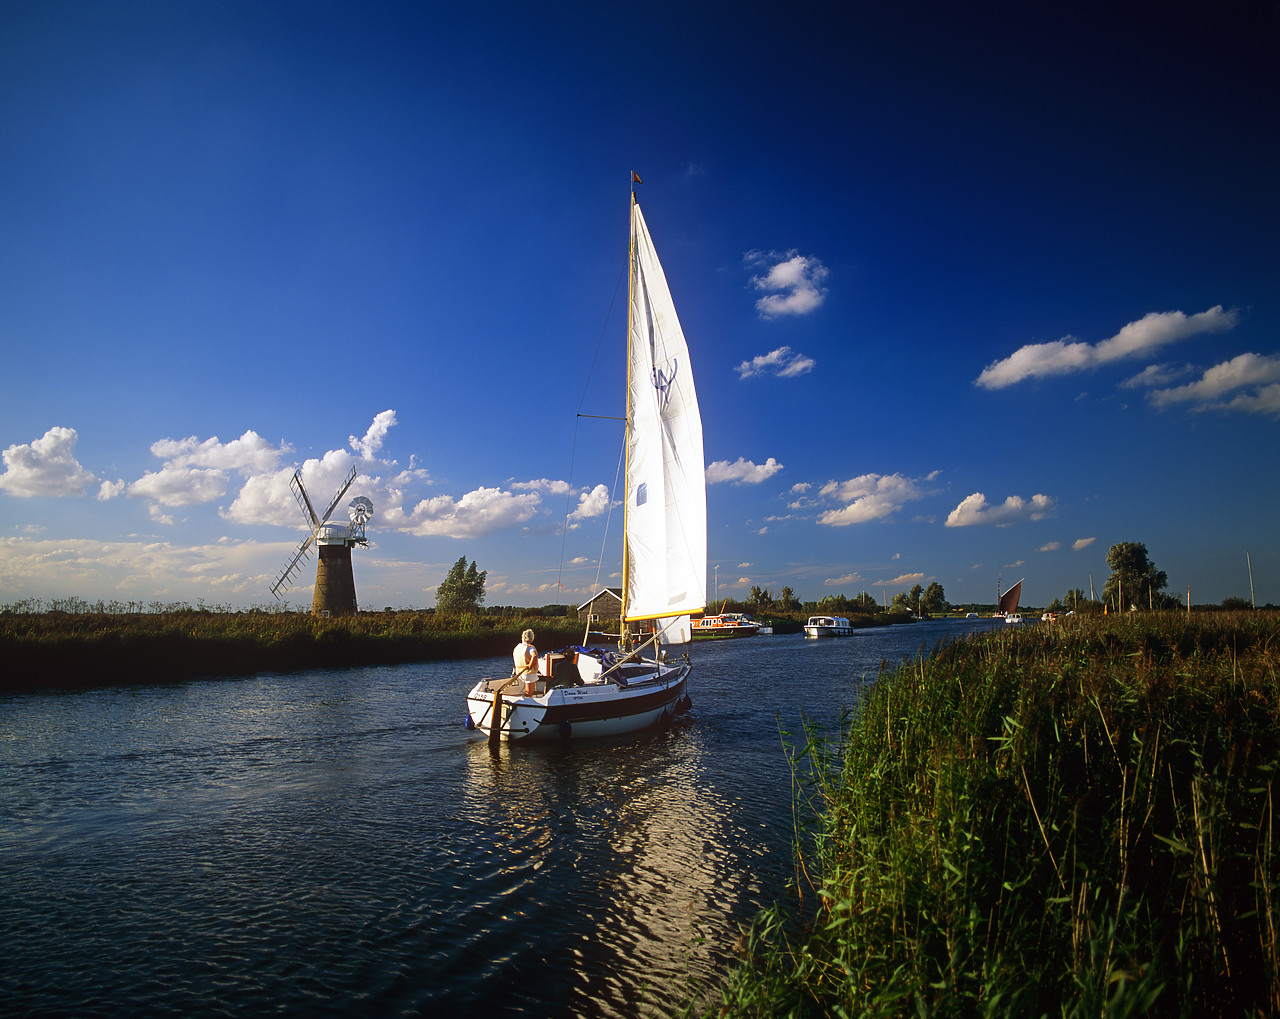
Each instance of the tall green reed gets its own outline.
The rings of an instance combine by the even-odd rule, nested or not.
[[[838,745],[812,738],[799,753],[816,816],[810,839],[798,839],[797,898],[761,914],[746,937],[746,960],[726,981],[716,1010],[738,1015],[1231,1015],[1280,1009],[1277,891],[1280,887],[1273,810],[1273,783],[1280,758],[1280,629],[1274,616],[1198,617],[1175,614],[999,632],[938,647],[932,655],[881,673]]]

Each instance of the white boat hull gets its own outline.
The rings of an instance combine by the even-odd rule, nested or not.
[[[662,668],[661,675],[645,680],[632,679],[627,686],[621,687],[612,682],[592,683],[576,686],[560,686],[529,696],[519,693],[501,698],[498,738],[505,741],[594,738],[621,735],[650,728],[687,710],[690,705],[686,688],[690,666],[686,663]],[[509,681],[505,678],[481,680],[468,694],[467,727],[493,738],[493,707],[496,691]]]

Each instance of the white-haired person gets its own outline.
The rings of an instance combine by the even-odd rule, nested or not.
[[[536,692],[536,684],[538,679],[537,664],[537,652],[533,642],[535,638],[534,632],[530,629],[525,629],[521,637],[521,643],[516,646],[513,652],[513,658],[516,678],[523,678],[526,696],[534,696]]]

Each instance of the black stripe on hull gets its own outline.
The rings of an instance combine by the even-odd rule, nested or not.
[[[550,705],[545,712],[539,728],[550,726],[558,727],[563,722],[575,723],[623,718],[675,704],[686,694],[687,677],[672,686],[663,688],[652,693],[629,698],[623,701],[576,705]]]

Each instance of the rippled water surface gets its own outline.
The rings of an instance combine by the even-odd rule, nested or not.
[[[667,1012],[688,996],[691,977],[715,983],[743,923],[780,893],[791,869],[791,777],[779,732],[796,733],[803,715],[833,726],[880,667],[991,622],[968,621],[865,630],[840,641],[774,635],[693,647],[692,714],[673,727],[621,741],[491,748],[462,727],[465,692],[477,678],[506,668],[506,659],[217,679],[159,686],[0,697],[0,1015],[308,1013],[406,1015],[446,1009],[455,1014],[632,1015]]]

